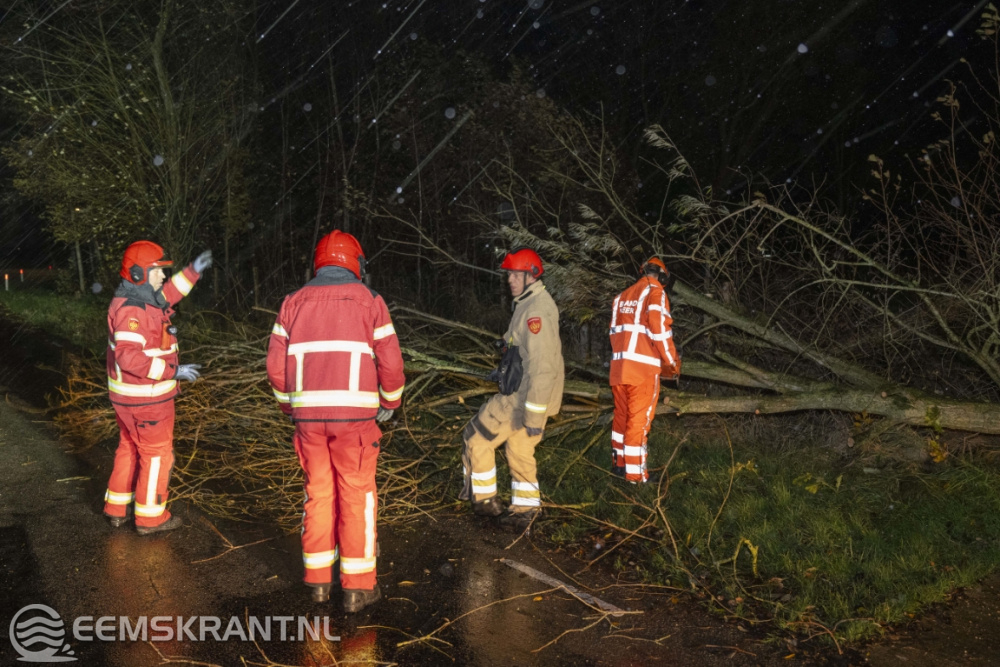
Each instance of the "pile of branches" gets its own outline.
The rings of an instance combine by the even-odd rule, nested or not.
[[[265,373],[269,331],[244,324],[230,324],[228,333],[204,327],[188,327],[183,359],[203,364],[201,380],[183,386],[176,404],[173,498],[191,502],[209,515],[230,520],[275,522],[291,532],[299,525],[303,493],[301,468],[292,445],[293,424],[278,408]],[[405,523],[450,504],[460,487],[461,430],[483,399],[496,391],[496,384],[484,379],[496,362],[493,333],[400,307],[393,314],[404,352],[407,381],[402,407],[385,425],[377,477],[380,493],[380,520]],[[95,360],[76,360],[57,402],[56,421],[78,452],[117,437],[118,428],[108,399],[104,365]],[[549,426],[550,435],[591,428],[607,420],[607,398],[597,385],[571,381],[565,415]]]

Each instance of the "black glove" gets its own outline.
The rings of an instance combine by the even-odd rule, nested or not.
[[[388,409],[380,406],[377,413],[376,417],[376,421],[381,423],[389,420],[392,416],[394,412],[394,409]]]
[[[543,428],[525,427],[526,432],[529,437],[534,437],[543,435]]]

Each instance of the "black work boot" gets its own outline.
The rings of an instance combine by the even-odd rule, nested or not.
[[[531,525],[533,520],[540,514],[541,510],[537,508],[521,512],[509,512],[500,518],[500,524],[504,527],[519,532],[524,532]]]
[[[132,518],[128,515],[121,517],[105,514],[111,527],[113,528],[117,528],[121,527],[127,523],[130,519]]]
[[[155,526],[150,527],[144,526],[136,526],[137,533],[142,536],[173,530],[184,525],[182,519],[178,516],[174,515],[165,522]]]
[[[625,477],[625,466],[616,466],[612,465],[611,472],[614,476],[624,479]]]
[[[479,516],[496,517],[501,515],[504,510],[502,503],[496,495],[480,501],[474,501],[472,505],[474,513]]]
[[[307,584],[311,589],[311,599],[315,602],[325,602],[329,601],[332,584]]]
[[[374,589],[370,590],[360,589],[343,589],[343,608],[346,613],[355,613],[376,602],[381,598],[380,585],[376,583]]]

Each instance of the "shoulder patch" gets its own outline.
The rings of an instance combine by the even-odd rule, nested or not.
[[[130,331],[138,331],[140,324],[138,318],[129,318],[127,325]]]
[[[529,330],[532,334],[537,334],[541,331],[542,325],[542,319],[539,317],[532,317],[527,320],[527,326]]]

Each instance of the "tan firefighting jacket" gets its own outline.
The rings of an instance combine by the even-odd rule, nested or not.
[[[559,314],[557,306],[540,281],[528,286],[525,292],[514,300],[514,312],[504,339],[508,345],[518,346],[523,368],[523,375],[518,391],[506,396],[498,393],[491,398],[483,415],[500,421],[508,419],[515,425],[534,428],[544,428],[548,416],[557,414],[560,410],[564,385],[564,368],[559,331]]]

